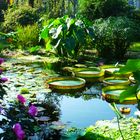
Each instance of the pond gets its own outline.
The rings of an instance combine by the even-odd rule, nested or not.
[[[69,127],[75,127],[82,128],[87,127],[90,125],[95,124],[96,121],[101,120],[110,120],[117,116],[115,114],[114,112],[106,101],[102,99],[101,94],[102,84],[100,83],[96,83],[88,85],[86,85],[86,87],[83,91],[75,93],[69,93],[65,94],[53,92],[48,92],[48,89],[46,89],[45,80],[51,76],[56,76],[60,75],[54,72],[49,72],[44,74],[44,70],[39,66],[41,65],[33,64],[27,66],[22,64],[15,64],[14,62],[14,66],[13,68],[13,63],[9,62],[7,62],[6,67],[7,65],[7,70],[4,74],[6,77],[10,79],[8,83],[8,87],[11,88],[7,90],[9,97],[11,98],[17,94],[19,94],[20,90],[24,88],[28,88],[30,92],[31,93],[36,94],[38,99],[42,98],[42,94],[46,96],[46,102],[50,102],[50,104],[47,108],[46,111],[51,112],[51,117],[52,117],[54,121],[60,121],[65,124]],[[134,116],[134,112],[136,111],[136,105],[118,105],[117,104],[118,108],[123,107],[127,107],[131,108],[131,113],[126,117]]]
[[[104,101],[100,96],[100,95],[96,93],[92,95],[90,94],[84,94],[78,97],[70,95],[63,95],[65,94],[60,95],[59,93],[55,93],[60,97],[59,103],[60,115],[60,120],[69,127],[75,127],[82,128],[87,127],[96,123],[96,121],[101,120],[110,120],[117,116],[115,114],[115,113],[111,108],[108,102]],[[136,111],[136,105],[117,105],[118,108],[124,107],[128,107],[131,108],[131,112],[128,116],[127,114],[126,117],[134,116],[134,112]],[[93,87],[92,87],[87,91],[89,91],[95,88]],[[76,96],[76,93],[75,94]]]

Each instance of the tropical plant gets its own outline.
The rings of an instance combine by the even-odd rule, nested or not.
[[[139,36],[140,30],[139,26],[132,20],[126,17],[111,17],[105,20],[103,19],[96,20],[94,24],[93,25],[95,29],[95,43],[94,47],[98,50],[99,56],[109,59],[116,59],[120,60],[123,59],[125,54],[131,43],[137,40],[140,40]]]
[[[42,32],[41,30],[40,38],[42,38],[45,40],[46,46],[46,50],[53,50],[58,56],[65,57],[69,57],[76,58],[81,50],[87,45],[87,38],[93,39],[93,35],[94,35],[92,27],[86,27],[86,26],[83,21],[76,19],[70,18],[67,16],[63,16],[65,17],[54,19],[56,20],[52,19],[49,20],[47,25],[43,27]]]
[[[85,0],[80,0],[79,5],[80,5],[79,8],[79,14],[88,19],[92,21],[95,19],[102,18],[106,18],[112,16],[118,16],[122,15],[127,14],[128,10],[129,12],[129,8],[128,1],[126,0],[87,0],[89,1]]]
[[[136,82],[137,83],[132,86],[128,87],[129,88],[125,91],[121,93],[120,98],[120,102],[123,102],[126,98],[134,96],[132,97],[134,97],[135,95],[138,101],[138,108],[140,111],[140,59],[129,59],[124,67],[120,68],[120,71],[118,72],[123,73],[128,72],[132,72],[135,80]]]

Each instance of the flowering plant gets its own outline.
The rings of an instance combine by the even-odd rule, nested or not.
[[[27,136],[33,135],[38,131],[40,130],[40,126],[39,126],[37,121],[34,117],[38,115],[38,110],[36,106],[33,104],[27,101],[21,94],[17,95],[17,99],[15,102],[11,103],[8,106],[10,107],[6,108],[1,106],[1,109],[0,114],[4,117],[0,120],[0,124],[2,124],[3,133],[0,134],[0,137],[7,140],[9,139],[20,140],[24,140],[22,139],[29,137]],[[5,106],[7,106],[6,104]]]

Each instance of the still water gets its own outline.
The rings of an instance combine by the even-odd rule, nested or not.
[[[95,124],[96,121],[101,120],[108,120],[112,119],[116,116],[114,112],[112,110],[107,102],[103,101],[100,99],[93,99],[86,101],[85,101],[81,98],[77,98],[77,99],[70,97],[65,97],[65,95],[61,101],[61,121],[64,123],[70,125],[68,126],[81,127],[86,127],[90,125]],[[125,105],[131,108],[131,114],[127,116],[133,116],[134,112],[136,109],[136,105]],[[124,105],[119,105],[119,107],[124,106]]]
[[[62,94],[56,93],[55,95],[61,96],[61,98],[59,98],[60,120],[62,122],[68,126],[69,127],[74,127],[83,128],[88,126],[93,125],[99,120],[110,120],[117,116],[116,115],[109,105],[109,103],[104,100],[102,100],[101,96],[98,95],[100,94],[96,94],[100,91],[95,88],[96,87],[92,87],[86,91],[80,96],[73,96],[77,94],[76,93],[66,94]],[[126,117],[134,116],[134,112],[136,111],[136,105],[117,105],[118,108],[123,107],[127,107],[131,108],[131,112],[128,116],[127,114]],[[91,92],[93,94],[88,94]]]

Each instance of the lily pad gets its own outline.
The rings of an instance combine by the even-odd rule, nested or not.
[[[85,80],[80,78],[65,77],[53,77],[55,78],[51,78],[46,81],[46,82],[49,86],[50,88],[55,89],[65,90],[80,89],[85,86]]]
[[[137,102],[137,100],[135,96],[132,96],[127,98],[122,102],[120,102],[120,97],[121,93],[127,90],[128,86],[122,86],[117,85],[113,86],[108,86],[103,88],[102,91],[102,95],[104,99],[108,102],[114,102],[120,104],[136,104]]]

